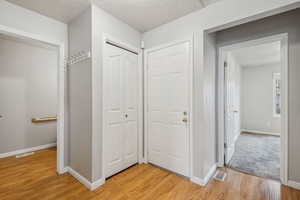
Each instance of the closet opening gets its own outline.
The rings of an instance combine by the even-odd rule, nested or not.
[[[63,143],[64,133],[64,85],[60,83],[64,82],[63,76],[64,72],[61,68],[63,61],[63,47],[58,43],[41,40],[36,36],[17,31],[8,30],[0,30],[0,116],[0,160],[1,166],[7,166],[8,170],[23,172],[19,179],[24,180],[32,173],[23,166],[29,166],[32,171],[44,170],[48,173],[64,173]],[[8,173],[7,171],[2,173]]]

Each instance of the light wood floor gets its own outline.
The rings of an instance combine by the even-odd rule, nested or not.
[[[0,159],[0,200],[30,200],[34,199],[39,200],[57,199],[92,200],[245,200],[275,200],[279,199],[284,200],[300,200],[300,191],[288,187],[282,186],[277,182],[248,175],[227,169],[228,175],[226,182],[220,182],[213,180],[205,187],[198,186],[185,179],[155,167],[148,165],[137,165],[107,180],[106,184],[94,191],[90,191],[68,174],[61,175],[57,175],[55,171],[56,163],[56,151],[55,148],[36,152],[34,155],[28,157],[16,159],[15,157]]]

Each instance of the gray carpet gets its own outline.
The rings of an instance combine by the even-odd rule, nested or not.
[[[248,173],[258,176],[279,180],[280,178],[280,137],[276,136],[259,135],[249,134],[241,134],[237,140],[234,154],[229,164],[229,167]]]

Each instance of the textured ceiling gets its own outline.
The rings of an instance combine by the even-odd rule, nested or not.
[[[142,32],[144,32],[163,24],[167,23],[173,20],[183,16],[199,9],[203,8],[203,2],[196,0],[121,0],[97,0],[97,5],[106,11],[112,14]]]
[[[204,7],[219,0],[93,0],[99,7],[140,31],[144,32],[188,14]],[[41,14],[55,19],[65,23],[69,22],[75,17],[88,8],[91,0],[7,0],[7,1],[28,9],[32,10]]]
[[[281,59],[281,47],[280,42],[275,42],[273,43],[263,44],[261,45],[244,48],[232,51],[233,56],[235,57],[237,61],[240,65],[245,67],[254,66],[258,66],[268,64],[279,63]]]
[[[77,16],[82,12],[89,7],[91,1],[87,0],[5,0],[7,1],[39,13],[62,22],[66,23],[70,22],[73,18]]]

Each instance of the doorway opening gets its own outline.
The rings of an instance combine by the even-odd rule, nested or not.
[[[287,141],[287,79],[288,81],[287,71],[288,67],[287,62],[287,34],[282,34],[222,47],[219,50],[219,98],[219,119],[219,167],[226,166],[249,174],[281,181],[283,184],[287,178]]]
[[[1,135],[0,162],[5,165],[14,167],[11,170],[25,169],[27,165],[34,169],[33,164],[38,168],[42,165],[54,170],[50,173],[65,173],[63,152],[64,128],[64,70],[61,69],[64,65],[64,47],[58,42],[45,40],[36,35],[12,29],[6,27],[2,27],[0,34],[1,49],[0,54],[0,71],[0,93],[1,97],[0,102],[0,129]],[[28,175],[28,170],[24,172],[24,180]]]

